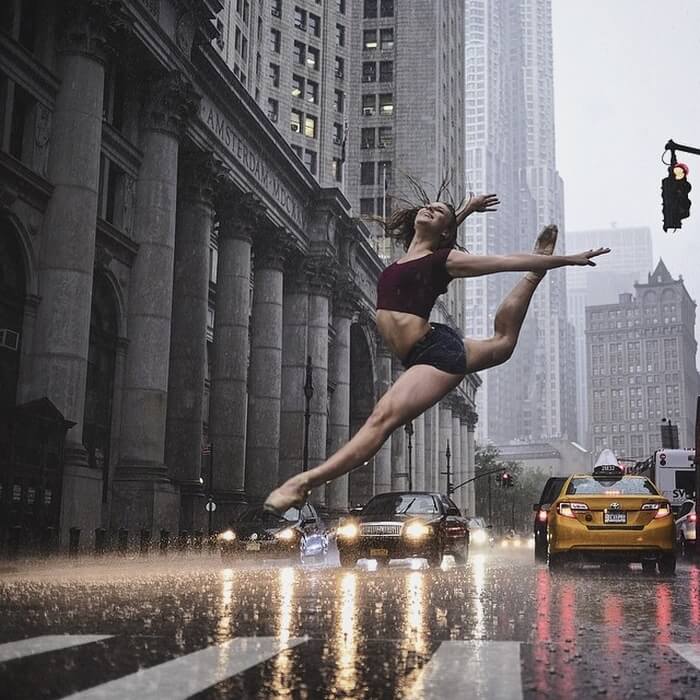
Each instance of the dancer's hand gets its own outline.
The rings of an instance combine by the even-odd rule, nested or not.
[[[475,195],[471,194],[468,199],[465,199],[456,211],[456,216],[458,225],[462,223],[466,217],[475,212],[484,212],[497,211],[497,207],[500,203],[497,194]]]
[[[569,265],[576,266],[596,266],[596,262],[593,262],[592,258],[609,253],[612,249],[605,247],[600,247],[602,248],[588,250],[582,253],[566,256]]]

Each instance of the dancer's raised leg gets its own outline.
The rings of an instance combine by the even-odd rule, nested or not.
[[[544,272],[527,272],[506,297],[498,308],[494,321],[494,336],[486,339],[472,339],[468,338],[464,341],[467,354],[467,368],[469,373],[483,370],[503,363],[512,355],[533,294],[545,274]],[[555,247],[558,231],[557,226],[551,225],[543,229],[537,239],[533,250],[534,254],[552,255]]]
[[[381,398],[364,424],[346,444],[320,465],[308,471],[295,475],[268,496],[264,506],[281,513],[290,506],[302,503],[310,489],[344,474],[359,466],[376,454],[381,446],[396,428],[412,420],[444,397],[462,381],[463,375],[451,374],[427,365],[415,365],[404,372]]]

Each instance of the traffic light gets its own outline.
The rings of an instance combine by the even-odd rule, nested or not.
[[[674,162],[675,155],[668,169],[668,176],[662,180],[663,230],[674,229],[680,229],[682,225],[681,220],[689,216],[691,203],[688,196],[692,188],[687,178],[689,170],[687,164]]]
[[[508,488],[513,486],[513,475],[508,472],[503,472],[500,477],[501,487]]]

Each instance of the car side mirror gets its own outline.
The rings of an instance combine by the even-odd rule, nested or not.
[[[349,509],[349,514],[354,515],[358,515],[362,512],[363,508],[362,506],[357,506]]]
[[[493,525],[490,524],[485,527],[488,529],[493,529]]]

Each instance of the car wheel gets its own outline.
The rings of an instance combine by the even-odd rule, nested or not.
[[[465,542],[465,544],[453,551],[453,555],[457,565],[466,565],[468,560],[469,546]]]
[[[535,539],[534,556],[536,561],[547,561],[547,547],[546,542],[547,541],[543,542],[540,537]]]
[[[428,565],[432,568],[437,568],[441,565],[443,557],[443,549],[441,546],[437,546],[435,550],[428,555],[427,559]]]
[[[649,574],[654,574],[656,571],[656,561],[652,560],[643,560],[641,563],[643,572]]]
[[[346,568],[352,568],[356,566],[357,562],[357,558],[353,553],[339,551],[339,559],[341,567]]]
[[[661,557],[658,562],[659,573],[663,575],[674,575],[676,568],[676,557],[672,554],[668,554]]]

